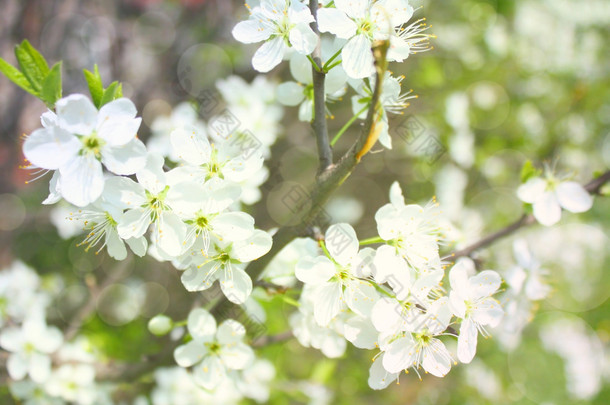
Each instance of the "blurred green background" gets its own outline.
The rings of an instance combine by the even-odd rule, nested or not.
[[[326,208],[333,221],[349,221],[362,239],[375,235],[374,211],[387,202],[390,183],[398,179],[409,202],[426,202],[435,194],[448,218],[460,231],[446,251],[462,246],[517,219],[524,208],[515,195],[521,168],[528,159],[541,168],[543,161],[583,183],[610,166],[610,2],[602,0],[446,0],[441,2],[412,1],[438,38],[432,41],[434,49],[389,67],[396,75],[404,74],[403,87],[419,95],[406,111],[390,120],[394,149],[368,155]],[[270,402],[276,404],[309,403],[303,391],[319,395],[316,403],[351,404],[605,404],[610,402],[608,351],[610,339],[608,252],[609,201],[597,196],[593,210],[578,216],[565,213],[561,224],[548,230],[535,226],[522,233],[549,273],[554,295],[541,303],[532,323],[525,328],[521,344],[509,351],[494,339],[480,339],[476,364],[456,366],[445,378],[402,374],[399,384],[377,393],[367,387],[368,369],[374,353],[348,347],[345,357],[333,361],[293,340],[265,347],[261,353],[275,364],[278,372]],[[200,88],[213,89],[214,81],[236,73],[250,82],[256,75],[249,62],[256,47],[236,43],[229,33],[236,22],[248,16],[242,2],[221,0],[110,0],[106,1],[4,0],[0,2],[0,56],[13,62],[12,47],[26,37],[52,62],[64,60],[64,94],[87,91],[81,71],[97,63],[105,80],[122,80],[125,95],[135,102],[144,120],[139,136],[146,140],[154,117],[167,113],[180,101],[193,100],[180,78],[185,57]],[[84,331],[108,358],[120,362],[138,362],[167,343],[150,335],[145,328],[148,318],[164,311],[176,319],[184,319],[197,294],[185,294],[175,269],[147,258],[117,263],[104,254],[96,255],[76,246],[80,238],[60,239],[49,217],[51,207],[39,205],[47,190],[47,179],[24,185],[29,176],[21,168],[20,136],[39,128],[39,117],[46,107],[1,77],[0,90],[0,264],[6,265],[18,257],[44,275],[49,287],[58,291],[49,322],[63,327],[87,300],[91,285],[119,272],[97,305],[98,313],[84,324]],[[272,214],[279,205],[276,190],[286,181],[309,185],[317,169],[315,142],[308,124],[298,121],[296,108],[286,108],[281,134],[266,165],[272,170],[261,201],[249,208],[261,229],[277,227]],[[287,317],[295,309],[278,296],[265,303],[270,335],[288,330]],[[478,255],[482,264],[503,273],[514,265],[509,239]],[[582,344],[575,336],[584,336],[593,353],[580,353],[582,372],[550,348],[552,339]],[[331,135],[351,116],[350,95],[329,107],[336,118],[329,122]],[[286,62],[269,74],[270,81],[291,79]],[[357,130],[347,131],[335,148],[336,156],[348,148]],[[580,396],[573,380],[579,376],[589,384],[589,394]],[[132,389],[150,389],[150,379],[144,378]],[[0,402],[9,401],[5,385],[0,392]],[[315,385],[303,390],[304,380]]]

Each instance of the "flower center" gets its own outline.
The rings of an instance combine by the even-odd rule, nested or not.
[[[212,343],[207,343],[205,344],[208,349],[210,353],[214,354],[218,354],[220,352],[221,346],[216,342],[210,342]]]
[[[98,160],[101,159],[101,148],[105,145],[105,141],[98,137],[95,131],[90,135],[82,138],[83,149],[82,150],[83,154],[93,154]]]
[[[372,21],[367,17],[362,19],[357,22],[357,33],[359,34],[363,34],[372,39],[373,35],[374,27],[375,27]]]

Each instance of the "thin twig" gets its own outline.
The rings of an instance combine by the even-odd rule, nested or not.
[[[95,311],[97,300],[102,291],[107,287],[123,278],[129,269],[133,261],[133,256],[129,256],[124,260],[120,261],[114,268],[110,270],[110,274],[106,278],[101,285],[97,285],[93,284],[89,286],[91,294],[88,301],[75,315],[71,320],[64,335],[64,340],[69,341],[76,336],[85,320]]]
[[[318,43],[312,55],[313,61],[316,66],[312,66],[314,115],[312,125],[316,138],[320,164],[319,169],[320,174],[333,164],[332,150],[329,141],[327,126],[325,99],[325,82],[326,74],[320,67],[322,66],[321,53],[321,44],[317,22],[318,0],[310,0],[309,5],[314,21],[310,24],[312,29],[318,36]]]
[[[267,335],[255,340],[252,344],[253,347],[258,348],[266,346],[271,344],[280,343],[290,339],[294,337],[292,331],[287,331],[274,335]]]

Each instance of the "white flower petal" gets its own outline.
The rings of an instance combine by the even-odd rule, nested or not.
[[[354,19],[360,19],[365,17],[367,12],[370,7],[370,0],[335,0],[335,7],[345,13],[350,17]]]
[[[355,22],[351,19],[341,10],[333,8],[323,8],[318,10],[317,14],[318,20],[318,25],[320,32],[329,32],[335,35],[339,38],[348,39],[352,37],[356,34],[357,26]]]
[[[374,60],[371,48],[372,45],[370,40],[363,34],[359,34],[349,40],[342,50],[342,66],[348,76],[352,78],[359,79],[371,76],[374,72]]]
[[[138,209],[128,210],[121,218],[117,226],[118,232],[121,238],[125,239],[134,238],[138,238],[144,235],[150,224],[150,215],[148,211],[142,208],[136,208]]]
[[[546,189],[547,183],[546,181],[539,177],[535,177],[530,179],[525,183],[518,187],[517,191],[517,195],[520,200],[524,202],[532,204],[539,200]]]
[[[499,288],[501,284],[502,280],[500,276],[497,272],[490,270],[485,270],[470,278],[469,280],[471,293],[470,298],[473,299],[490,296],[494,294]]]
[[[366,281],[360,280],[352,280],[347,283],[344,293],[345,302],[352,311],[363,316],[370,316],[374,304],[379,299],[379,295],[374,287]]]
[[[9,356],[6,365],[6,367],[10,377],[14,380],[21,380],[25,377],[28,372],[28,362],[21,354],[15,353]]]
[[[340,265],[346,266],[352,263],[357,257],[359,246],[359,242],[355,232],[352,226],[346,223],[332,224],[325,233],[325,245],[333,259],[337,261]]]
[[[146,158],[147,152],[145,145],[138,139],[133,139],[125,144],[119,146],[111,147],[110,146],[102,148],[102,162],[110,172],[120,175],[130,175],[139,171],[145,166],[147,157]]]
[[[377,330],[377,331],[382,332],[391,330],[396,327],[401,318],[402,308],[398,301],[389,297],[383,297],[374,304],[372,309],[371,318],[373,324]]]
[[[89,135],[94,131],[97,119],[98,111],[90,100],[85,96],[81,94],[74,94],[58,100],[56,104],[57,120],[59,126],[68,131],[74,134],[85,135]]]
[[[146,254],[148,243],[147,239],[143,237],[138,237],[140,238],[129,238],[125,240],[125,241],[130,248],[137,256],[142,257]]]
[[[590,194],[579,184],[575,182],[563,182],[558,185],[556,189],[556,194],[559,204],[565,209],[574,213],[579,213],[587,211],[593,206],[593,200]]]
[[[30,377],[34,382],[41,383],[45,382],[49,377],[51,373],[51,360],[49,356],[43,354],[37,353],[32,353],[29,358],[29,373]]]
[[[306,55],[311,54],[314,50],[318,42],[319,38],[313,31],[309,25],[305,23],[300,23],[295,26],[290,30],[289,37],[289,41],[294,48],[298,53]]]
[[[218,215],[211,220],[210,224],[215,234],[224,240],[231,241],[239,241],[248,238],[254,231],[254,218],[250,215],[244,212],[226,212]]]
[[[422,365],[425,370],[431,374],[438,377],[444,377],[450,370],[452,357],[442,342],[438,339],[432,338],[429,342],[427,347],[423,348],[423,356]]]
[[[370,368],[369,373],[368,383],[369,387],[375,390],[380,390],[386,388],[391,383],[398,377],[398,373],[388,373],[383,366],[383,362],[384,354],[382,353],[377,357],[373,363]]]
[[[333,318],[338,314],[342,306],[341,296],[342,298],[342,285],[338,282],[328,283],[315,287],[314,296],[315,294],[314,307],[314,317],[316,321],[320,326],[327,326]]]
[[[34,165],[41,168],[52,170],[58,169],[76,156],[81,147],[81,142],[74,135],[67,131],[58,127],[51,127],[36,130],[25,139],[23,146],[23,152],[26,159]]]
[[[200,291],[208,289],[220,275],[223,270],[220,268],[220,264],[213,261],[205,264],[200,268],[194,267],[190,267],[182,274],[181,279],[182,282],[187,291]]]
[[[208,390],[212,390],[218,386],[226,376],[226,371],[219,357],[215,355],[210,355],[205,357],[201,364],[194,368],[193,372],[194,381],[199,385]]]
[[[465,363],[470,363],[476,353],[478,334],[477,328],[474,322],[469,319],[464,319],[460,328],[460,332],[458,338],[457,356],[460,362]]]
[[[232,266],[231,269],[226,269],[220,276],[220,285],[223,292],[228,300],[236,304],[243,304],[250,295],[253,287],[251,278],[244,270],[236,266]]]
[[[493,328],[497,326],[502,319],[504,312],[499,302],[492,298],[488,298],[481,301],[476,304],[473,309],[472,316],[473,321],[474,321],[481,325],[488,325]]]
[[[60,188],[63,198],[76,206],[83,207],[93,202],[102,194],[104,186],[104,179],[101,163],[91,154],[81,156],[77,156],[60,168]]]
[[[386,349],[383,361],[383,366],[385,370],[391,373],[398,373],[413,366],[417,356],[416,347],[411,335],[407,335],[399,338],[390,343]]]
[[[296,106],[300,104],[305,98],[304,92],[304,88],[296,82],[288,81],[290,82],[285,82],[278,85],[276,90],[277,100],[281,103],[288,106]]]
[[[252,65],[255,70],[263,73],[268,72],[278,65],[281,62],[284,55],[288,48],[283,38],[278,36],[264,43],[255,53],[252,60]]]
[[[252,17],[248,20],[239,22],[233,29],[232,32],[233,37],[238,41],[242,43],[256,43],[267,39],[271,34],[271,30],[267,29],[265,25],[260,23],[257,19]]]
[[[231,257],[243,263],[249,262],[257,259],[267,253],[270,249],[272,245],[272,238],[267,232],[260,230],[255,230],[250,237],[244,240],[238,241],[235,242],[231,253]]]
[[[308,257],[306,256],[297,262],[295,269],[295,275],[298,280],[310,285],[319,285],[327,282],[335,273],[335,266],[329,259],[324,256],[319,256],[315,258]]]
[[[114,176],[106,179],[104,187],[103,200],[111,205],[122,209],[127,208],[138,208],[147,202],[147,201],[143,187],[129,178],[120,176]]]
[[[206,355],[207,351],[203,343],[196,340],[194,340],[189,342],[184,345],[178,346],[174,351],[174,358],[177,364],[182,367],[189,367],[200,362],[203,358]]]
[[[240,323],[232,319],[228,319],[223,322],[218,328],[216,336],[219,343],[224,345],[236,343],[241,341],[245,337],[246,331],[245,327]]]
[[[101,120],[102,116],[100,114],[98,117],[98,128],[97,126],[98,135],[111,146],[121,146],[135,139],[141,123],[141,118],[133,118],[126,116],[105,116],[105,120]],[[132,102],[126,99],[122,99],[130,103]],[[102,108],[103,110],[108,104]]]
[[[540,224],[547,226],[553,225],[559,221],[561,217],[561,208],[557,199],[557,197],[553,191],[545,191],[542,195],[533,205],[533,215]]]
[[[175,129],[170,135],[171,142],[174,149],[179,158],[193,165],[200,165],[209,162],[211,154],[211,146],[205,134],[200,128],[190,125]]]
[[[107,231],[105,238],[106,246],[108,254],[116,260],[124,260],[127,256],[127,250],[123,241],[119,236],[117,232],[113,229]]]
[[[201,308],[197,308],[190,311],[187,321],[187,327],[189,332],[194,339],[201,341],[208,341],[212,340],[217,331],[217,326],[216,321],[212,315],[206,310]]]
[[[233,370],[240,370],[252,363],[255,357],[253,350],[247,345],[243,343],[236,343],[223,347],[220,353],[221,360],[226,368]]]
[[[408,42],[396,35],[390,35],[390,46],[388,50],[387,56],[388,60],[393,61],[402,62],[407,59],[411,52],[411,48]]]
[[[155,225],[155,230],[153,234],[154,241],[158,248],[170,256],[175,257],[181,254],[184,248],[184,241],[186,238],[186,225],[175,213],[167,211],[162,211]]]
[[[59,171],[55,171],[49,183],[49,194],[47,198],[41,204],[47,205],[54,204],[61,200],[61,193],[59,189],[59,181],[60,175]]]
[[[370,319],[366,317],[354,316],[347,321],[344,326],[344,337],[356,347],[363,349],[374,349],[376,346],[378,334],[377,330],[373,326]]]

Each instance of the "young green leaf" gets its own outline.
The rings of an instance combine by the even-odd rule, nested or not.
[[[33,89],[39,93],[42,91],[42,87],[44,80],[49,73],[49,68],[47,63],[43,56],[25,39],[20,45],[16,46],[15,50],[15,54],[22,72],[30,83]]]
[[[524,183],[528,181],[531,178],[538,176],[542,172],[534,166],[530,160],[527,160],[522,167],[520,176],[521,178],[521,182]]]
[[[53,108],[55,104],[62,96],[62,83],[61,70],[62,62],[57,62],[52,68],[49,73],[44,80],[40,97],[46,103],[49,108]]]
[[[4,60],[5,59],[0,58],[0,70],[7,78],[20,87],[33,95],[38,97],[39,95],[32,87],[30,83],[24,75],[15,67]]]
[[[86,80],[88,84],[89,90],[94,104],[99,110],[100,106],[104,92],[102,80],[97,64],[95,64],[93,72],[87,70],[83,70],[84,75]]]
[[[114,81],[105,89],[100,103],[100,107],[112,101],[121,97],[122,95],[122,86],[116,81]]]

